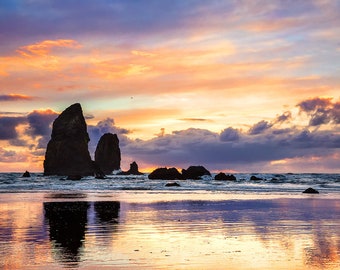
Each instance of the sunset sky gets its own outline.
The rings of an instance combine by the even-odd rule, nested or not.
[[[191,165],[203,165],[211,171],[242,172],[340,172],[340,0],[219,0],[64,0],[1,0],[0,5],[0,171],[43,171],[43,163],[46,146],[51,134],[51,124],[58,114],[73,103],[81,102],[91,140],[89,148],[92,155],[100,136],[106,132],[118,133],[122,154],[122,169],[126,170],[132,161],[136,161],[143,172],[162,166],[185,168]]]

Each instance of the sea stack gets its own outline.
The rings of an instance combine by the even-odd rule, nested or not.
[[[104,174],[110,174],[115,170],[119,170],[120,168],[121,156],[121,152],[119,146],[119,140],[116,134],[109,133],[105,133],[100,139],[97,145],[95,152],[95,163]]]
[[[79,176],[93,175],[93,167],[90,155],[88,149],[89,136],[87,132],[87,126],[83,114],[81,106],[79,103],[75,103],[63,111],[56,119],[53,124],[51,139],[47,146],[44,164],[44,175],[81,175]]]

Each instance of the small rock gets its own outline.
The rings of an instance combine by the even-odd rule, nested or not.
[[[164,185],[167,187],[180,187],[181,185],[179,183],[175,182],[170,182]]]
[[[264,180],[261,178],[257,177],[253,175],[254,176],[251,176],[250,180],[254,180],[258,181],[259,180]]]
[[[66,180],[81,180],[82,176],[80,175],[71,175],[67,176]]]
[[[310,187],[308,188],[301,193],[315,194],[319,194],[320,193],[316,190]]]
[[[26,170],[23,174],[22,177],[31,177],[30,173]]]

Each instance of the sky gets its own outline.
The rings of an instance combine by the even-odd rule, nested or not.
[[[82,106],[90,137],[89,150],[92,156],[100,136],[107,132],[115,133],[119,136],[122,155],[122,170],[128,170],[130,162],[137,161],[141,171],[150,171],[157,167],[186,168],[191,165],[202,165],[212,172],[313,172],[340,173],[340,0],[208,0],[1,0],[0,5],[0,172],[42,171],[46,146],[50,138],[52,122],[65,108],[78,101]]]

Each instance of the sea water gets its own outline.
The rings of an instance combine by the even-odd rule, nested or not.
[[[85,177],[78,181],[70,180],[66,180],[66,177],[54,176],[45,176],[40,173],[31,173],[31,177],[24,178],[21,173],[0,173],[0,192],[25,192],[63,190],[78,191],[76,190],[89,191],[131,190],[159,190],[200,191],[217,191],[239,193],[294,193],[304,191],[306,188],[311,187],[323,193],[340,193],[340,174],[294,174],[290,173],[286,174],[234,174],[237,180],[233,181],[226,181],[214,180],[214,175],[210,176],[205,176],[200,180],[175,180],[181,187],[166,187],[166,183],[171,182],[166,180],[149,180],[147,174],[136,176],[108,175],[106,179],[97,179],[91,176]],[[263,180],[249,180],[252,175]]]

